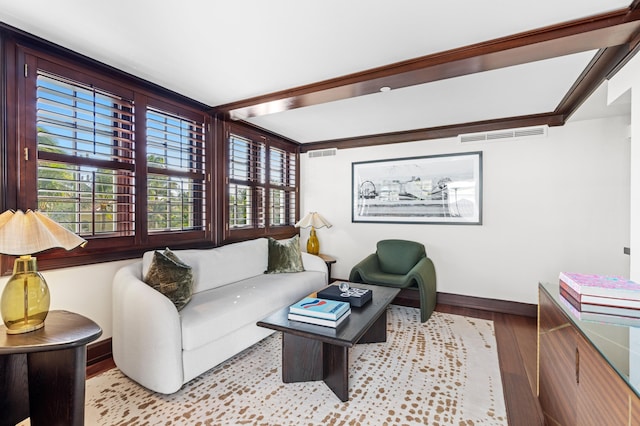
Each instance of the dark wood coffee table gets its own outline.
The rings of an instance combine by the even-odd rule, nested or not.
[[[374,286],[358,283],[353,286],[373,290],[372,301],[360,308],[352,307],[350,316],[336,328],[326,327],[288,320],[289,306],[275,312],[256,325],[283,332],[282,361],[282,380],[286,383],[323,380],[341,401],[348,401],[348,349],[358,343],[370,343],[385,342],[387,333],[386,322],[386,308],[399,292],[397,288]]]

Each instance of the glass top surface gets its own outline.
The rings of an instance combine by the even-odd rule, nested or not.
[[[639,397],[640,395],[640,320],[638,326],[599,322],[579,318],[580,313],[563,299],[559,293],[559,283],[541,283],[540,287],[553,299],[570,320],[628,384]]]

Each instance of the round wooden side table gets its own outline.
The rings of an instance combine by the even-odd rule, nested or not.
[[[86,345],[99,337],[103,330],[93,321],[83,316],[66,311],[50,311],[42,329],[23,334],[7,335],[5,325],[0,325],[0,414],[0,425],[14,425],[29,417],[32,426],[45,425],[84,425],[86,362]]]

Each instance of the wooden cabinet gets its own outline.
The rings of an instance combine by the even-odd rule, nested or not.
[[[547,424],[576,425],[577,392],[575,370],[576,341],[577,335],[573,327],[569,326],[566,317],[555,306],[549,298],[540,296],[539,305],[539,329],[538,333],[539,349],[538,353],[539,359],[538,383],[539,398],[545,417]]]
[[[629,397],[635,396],[628,386],[585,338],[579,335],[577,345],[578,368],[577,373],[577,425],[629,425]]]
[[[571,317],[569,312],[559,303],[557,293],[551,285],[541,285],[539,295],[538,340],[538,395],[547,425],[640,425],[640,401],[636,392],[601,353],[588,324]],[[625,345],[618,345],[623,351]],[[617,328],[616,333],[620,334],[621,330]]]
[[[630,397],[631,400],[630,405],[631,409],[630,418],[631,418],[630,425],[640,425],[640,399],[636,398]]]

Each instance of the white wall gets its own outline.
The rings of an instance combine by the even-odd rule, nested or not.
[[[112,337],[111,292],[112,280],[115,273],[119,268],[134,260],[102,263],[94,265],[83,266],[53,270],[41,271],[50,290],[51,300],[50,310],[68,310],[85,316],[96,322],[102,328],[103,333],[97,341]],[[0,291],[3,289],[9,277],[0,277]]]
[[[640,56],[636,55],[625,67],[612,78],[608,86],[608,102],[613,102],[622,97],[623,94],[630,94],[631,100],[630,145],[630,156],[629,160],[630,166],[630,237],[631,253],[629,278],[640,283]],[[629,354],[629,380],[636,387],[640,386],[640,354],[632,349]],[[636,348],[640,343],[640,329],[631,327],[628,329],[629,348]]]
[[[636,55],[630,62],[611,79],[608,86],[608,99],[611,104],[624,94],[630,91],[631,103],[630,142],[631,146],[629,159],[630,167],[630,216],[631,220],[630,227],[630,244],[637,249],[631,251],[630,279],[640,282],[640,56]]]
[[[339,259],[332,270],[334,277],[347,278],[352,266],[375,249],[376,242],[387,237],[422,241],[435,264],[438,281],[438,291],[443,292],[537,304],[537,286],[539,281],[557,281],[560,271],[629,275],[629,256],[623,254],[623,247],[629,246],[629,142],[627,136],[628,116],[572,123],[549,129],[547,138],[459,145],[456,138],[339,150],[334,157],[309,158],[303,154],[301,160],[301,214],[311,211],[320,211],[334,226],[317,230],[322,251]],[[483,225],[372,224],[351,222],[351,162],[483,150]],[[302,230],[302,238],[305,242],[309,231]]]

